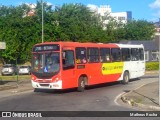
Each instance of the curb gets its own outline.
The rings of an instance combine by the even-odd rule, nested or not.
[[[145,71],[145,74],[155,74],[159,73],[159,71]]]
[[[138,103],[133,100],[133,99],[126,97],[125,96],[133,92],[134,90],[132,90],[128,92],[123,94],[121,97],[121,100],[125,103],[126,103],[131,106],[139,107],[145,109],[156,111],[160,111],[160,107],[158,106],[144,104]],[[151,82],[146,84],[145,84],[135,89],[136,90],[139,89],[144,86],[148,84],[153,83]]]
[[[0,91],[11,90],[12,89],[16,89],[20,92],[27,91],[32,89],[34,89],[29,87],[25,88],[25,85],[21,84],[14,84],[12,85],[3,85],[1,86],[0,84]],[[27,83],[26,82],[26,84],[27,84]]]
[[[4,86],[0,87],[0,91],[10,90],[11,89],[15,89],[19,87],[17,86],[13,86],[7,85],[9,86]]]

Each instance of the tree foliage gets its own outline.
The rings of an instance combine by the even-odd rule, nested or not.
[[[117,42],[121,40],[150,40],[154,33],[154,28],[153,24],[144,20],[133,20],[124,25],[108,15],[102,18],[97,14],[93,13],[90,9],[85,6],[81,4],[65,4],[60,7],[56,6],[54,10],[51,5],[44,3],[44,41],[55,41],[59,40],[66,41],[92,42]],[[6,50],[1,51],[1,57],[3,61],[8,63],[13,62],[15,63],[16,59],[22,63],[30,60],[31,56],[31,50],[33,45],[41,42],[42,26],[41,24],[42,20],[42,4],[39,0],[37,2],[34,16],[29,16],[25,15],[32,9],[25,4],[17,6],[0,6],[0,41],[5,41],[7,45]],[[104,20],[108,20],[108,24],[104,24]]]
[[[124,39],[129,40],[149,40],[154,39],[152,38],[155,32],[155,28],[152,23],[148,22],[144,20],[140,20],[136,21],[137,20],[131,20],[133,21],[128,21],[128,22],[124,27],[124,31],[127,33],[124,35]]]

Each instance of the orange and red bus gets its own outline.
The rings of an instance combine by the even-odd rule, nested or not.
[[[90,43],[68,42],[47,42],[34,45],[32,51],[32,75],[31,79],[32,85],[35,89],[63,89],[74,88],[74,87],[78,88],[78,91],[84,91],[86,86],[104,83],[111,82],[120,81],[124,84],[128,83],[130,79],[136,78],[144,75],[145,71],[144,49],[143,45],[138,45],[118,44],[112,43],[108,44],[96,43]]]

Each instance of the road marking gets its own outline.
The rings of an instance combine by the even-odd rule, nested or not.
[[[114,98],[114,103],[119,106],[121,105],[117,102],[119,98],[119,97],[126,93],[127,92],[123,92],[116,96],[115,100]]]

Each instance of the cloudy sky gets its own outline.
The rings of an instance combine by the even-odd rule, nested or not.
[[[101,5],[110,5],[111,9],[112,7],[112,12],[117,12],[132,11],[133,18],[136,19],[142,19],[150,21],[158,21],[160,17],[160,0],[44,0],[42,1],[47,2],[53,5],[61,6],[62,5],[65,3],[81,3],[85,5],[95,6],[99,7]],[[0,0],[0,5],[13,5],[15,6],[19,5],[23,3],[36,3],[37,0]]]

